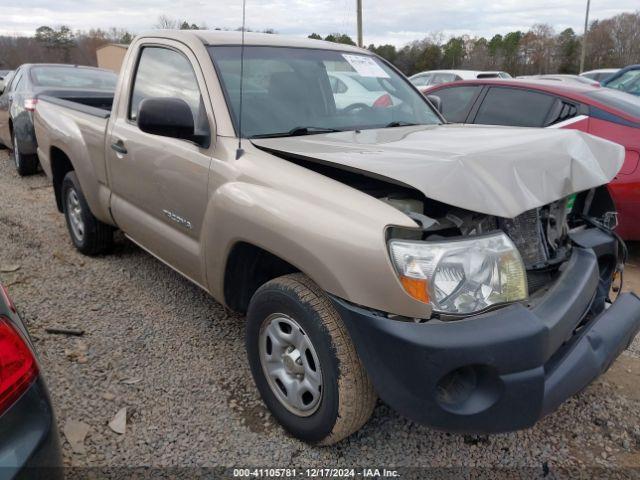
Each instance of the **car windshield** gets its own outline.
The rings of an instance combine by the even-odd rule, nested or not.
[[[76,88],[99,89],[107,89],[111,90],[115,89],[117,81],[117,75],[112,72],[104,70],[72,67],[44,66],[32,68],[30,73],[32,81],[36,86],[54,88]]]
[[[370,55],[318,49],[254,46],[246,46],[244,60],[242,137],[305,135],[330,131],[368,129],[417,124],[439,124],[440,119],[421,94],[414,90],[408,81],[378,58]],[[239,46],[210,46],[210,53],[221,80],[237,131],[239,130],[241,50]],[[347,81],[333,86],[331,82],[341,78],[354,80],[355,84]]]
[[[606,87],[619,90],[630,93],[636,95],[640,95],[640,68],[635,70],[630,70],[624,73],[619,77],[607,82]]]
[[[640,97],[634,96],[627,93],[606,88],[602,88],[593,91],[589,91],[586,95],[606,105],[609,105],[622,111],[636,118],[640,118]]]

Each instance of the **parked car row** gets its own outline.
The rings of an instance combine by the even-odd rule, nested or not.
[[[20,175],[32,175],[38,170],[37,145],[33,124],[33,113],[40,95],[54,95],[61,98],[74,99],[80,91],[84,97],[90,95],[94,98],[91,103],[96,107],[109,106],[110,96],[115,88],[117,77],[113,72],[96,68],[57,64],[24,64],[15,71],[7,84],[0,86],[0,143],[11,149],[16,168]]]
[[[511,78],[511,75],[503,71],[484,71],[462,70],[434,70],[430,71],[418,73],[410,77],[411,82],[418,87],[427,87],[449,82],[471,79],[488,78]]]
[[[616,68],[607,68],[603,69],[597,69],[584,72],[579,75],[596,81],[602,84],[604,82],[610,78],[620,70]]]
[[[0,70],[0,91],[2,90],[9,81],[11,76],[13,72],[14,71],[10,70],[2,69],[4,70]]]
[[[615,74],[608,78],[603,84],[606,87],[622,91],[633,95],[640,96],[640,64],[638,65],[632,65],[620,70]]]
[[[513,81],[496,79],[459,81],[431,87],[424,93],[437,102],[445,118],[452,123],[462,123],[547,128],[564,128],[577,129],[625,146],[625,163],[609,187],[617,207],[619,224],[616,231],[626,240],[640,240],[640,98],[621,91],[572,81],[550,81],[541,77],[530,77]],[[619,84],[631,84],[635,74],[640,78],[640,70],[631,69],[615,76],[611,79],[621,78]]]
[[[515,78],[522,81],[522,79],[529,80],[537,80],[559,82],[563,82],[576,83],[594,86],[598,88],[601,84],[597,81],[587,77],[579,75],[559,74],[546,74],[542,75],[533,75],[519,76]]]

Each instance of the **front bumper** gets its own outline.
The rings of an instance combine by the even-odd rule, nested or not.
[[[489,433],[509,431],[530,427],[543,416],[553,411],[565,400],[584,388],[608,368],[617,357],[631,342],[640,328],[640,299],[633,293],[622,294],[608,309],[594,308],[595,302],[602,297],[603,283],[599,272],[611,250],[606,241],[591,248],[576,247],[558,280],[543,297],[529,305],[516,304],[461,321],[416,323],[392,320],[334,297],[334,302],[348,329],[361,359],[381,399],[404,416],[443,430],[468,433]]]

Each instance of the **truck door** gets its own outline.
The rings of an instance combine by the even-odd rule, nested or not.
[[[144,133],[137,127],[137,113],[140,102],[144,99],[154,97],[171,97],[183,99],[191,107],[197,133],[213,135],[213,117],[203,77],[193,53],[180,43],[166,40],[161,44],[154,43],[140,47],[130,79],[128,98],[120,100],[107,136],[106,154],[112,190],[112,214],[118,225],[128,237],[195,282],[204,285],[201,234],[207,201],[207,188],[211,154],[209,150],[189,141]]]

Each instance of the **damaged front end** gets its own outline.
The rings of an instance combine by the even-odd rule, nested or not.
[[[416,421],[448,431],[467,433],[496,433],[530,427],[605,372],[640,330],[640,299],[634,293],[619,293],[614,302],[608,297],[616,272],[622,269],[624,245],[612,231],[613,205],[605,186],[564,198],[509,219],[465,211],[427,200],[385,197],[384,201],[404,211],[420,225],[419,229],[389,228],[387,232],[390,255],[406,293],[426,303],[432,310],[429,319],[411,319],[376,312],[333,298],[380,397],[400,413]]]
[[[614,225],[610,223],[615,217],[615,208],[605,187],[573,195],[510,218],[481,214],[423,199],[409,198],[400,194],[384,196],[381,200],[404,212],[419,224],[419,229],[390,228],[387,233],[391,257],[402,284],[409,295],[432,306],[432,316],[443,320],[461,318],[471,314],[476,314],[518,301],[533,303],[547,291],[559,277],[564,265],[571,257],[573,247],[579,245],[585,229],[597,227],[608,233]],[[618,248],[611,247],[611,252],[599,259],[601,283],[590,310],[598,314],[604,308],[615,273],[620,270]],[[609,233],[613,244],[625,247]]]

